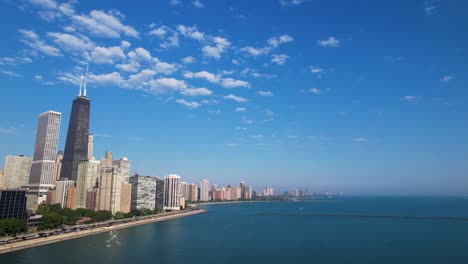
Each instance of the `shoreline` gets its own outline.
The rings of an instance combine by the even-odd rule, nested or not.
[[[291,201],[273,200],[248,200],[244,201],[235,201],[217,202],[210,202],[202,203],[190,204],[186,207],[195,207],[203,205],[212,205],[223,204],[227,204],[246,203],[251,203],[270,202],[289,202]]]
[[[101,227],[89,230],[84,230],[76,232],[63,234],[40,238],[32,240],[27,240],[11,244],[0,245],[0,255],[10,253],[16,251],[27,249],[40,246],[64,241],[108,232],[116,230],[128,228],[141,225],[169,220],[183,217],[203,213],[207,210],[196,210],[194,211],[183,212],[175,214],[153,218],[140,220],[135,222],[125,223],[115,225],[108,227]]]

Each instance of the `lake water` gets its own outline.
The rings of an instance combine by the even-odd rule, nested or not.
[[[0,255],[0,263],[70,264],[81,263],[239,263],[245,264],[276,263],[468,263],[468,221],[452,220],[378,218],[319,217],[294,215],[259,215],[258,212],[365,214],[406,215],[461,217],[468,217],[468,200],[463,198],[406,198],[346,197],[337,199],[289,202],[246,203],[202,206],[209,211],[202,214],[115,231],[11,253],[6,255]]]

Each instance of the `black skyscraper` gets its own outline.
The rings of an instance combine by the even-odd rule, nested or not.
[[[77,178],[78,165],[81,160],[87,159],[88,153],[89,118],[90,110],[90,99],[85,96],[78,96],[73,102],[65,146],[60,177],[62,179],[67,178],[76,182]]]

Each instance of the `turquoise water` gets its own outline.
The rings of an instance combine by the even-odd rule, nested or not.
[[[64,263],[180,263],[298,263],[468,263],[468,221],[419,219],[349,218],[317,217],[293,215],[258,215],[259,212],[328,213],[443,216],[456,217],[468,217],[468,200],[461,198],[342,198],[326,202],[308,201],[292,202],[250,203],[205,206],[207,213],[87,237],[44,246],[0,256],[0,263],[33,263],[37,264]]]

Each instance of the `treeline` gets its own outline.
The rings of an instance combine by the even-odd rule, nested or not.
[[[25,232],[27,228],[27,226],[26,219],[3,219],[5,220],[0,220],[0,236],[8,236],[6,235],[16,236],[17,233]]]
[[[112,219],[112,213],[109,211],[103,211],[105,210],[97,211],[83,208],[79,208],[75,210],[68,208],[61,208],[60,204],[55,204],[51,205],[41,204],[36,212],[37,215],[42,215],[42,217],[39,221],[38,226],[38,230],[52,229],[60,226],[64,224],[67,225],[74,225],[80,220],[87,223],[99,222],[106,221]]]
[[[128,213],[116,212],[113,217],[111,211],[96,211],[88,209],[80,208],[73,210],[69,208],[61,208],[60,204],[49,205],[41,204],[35,214],[43,215],[38,224],[38,230],[54,229],[64,224],[67,225],[75,225],[81,220],[83,224],[88,224],[96,222],[101,222],[113,219],[119,219],[132,218],[136,216],[145,216],[159,213],[159,210],[143,209],[137,209]]]

